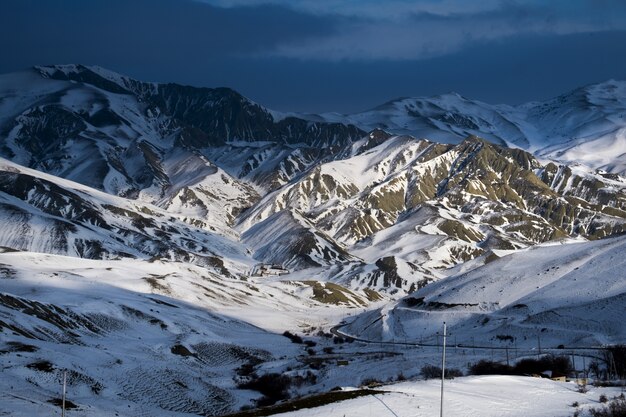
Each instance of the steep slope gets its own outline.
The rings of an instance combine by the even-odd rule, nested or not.
[[[204,155],[233,177],[245,181],[258,189],[261,194],[277,189],[291,181],[309,168],[333,156],[341,147],[318,148],[288,145],[266,141],[253,143],[249,142],[231,142],[224,146],[203,149]]]
[[[269,194],[243,216],[238,229],[245,230],[285,210],[296,209],[317,228],[371,264],[384,255],[402,255],[406,261],[431,267],[447,267],[474,258],[491,249],[514,249],[567,236],[579,235],[596,238],[623,231],[626,226],[626,182],[619,176],[608,177],[550,163],[544,166],[531,155],[523,151],[499,147],[477,138],[469,138],[457,146],[437,144],[404,136],[390,136],[375,131],[369,136],[356,142],[341,154],[343,158],[311,168],[296,180]]]
[[[153,198],[166,197],[166,189],[176,184],[182,161],[202,157],[201,150],[224,145],[231,141],[255,142],[264,140],[283,145],[293,145],[292,153],[299,148],[320,149],[343,145],[362,136],[363,132],[353,126],[309,121],[272,112],[229,89],[194,88],[170,84],[143,83],[97,67],[67,66],[38,67],[28,72],[0,76],[0,154],[20,164],[79,182],[110,193],[134,197],[142,190],[150,189]],[[284,160],[290,156],[284,152],[276,156]],[[272,179],[259,184],[271,187]]]
[[[250,187],[221,172],[196,150],[180,144],[191,134],[189,128],[149,106],[142,97],[84,67],[62,67],[61,69],[41,68],[36,71],[1,77],[0,131],[3,139],[0,145],[0,153],[17,163],[58,176],[116,195],[133,198],[171,208],[174,213],[186,217],[176,210],[184,209],[184,199],[202,200],[204,206],[212,206],[212,216],[202,219],[206,211],[199,210],[190,223],[210,223],[213,230],[223,234],[233,234],[229,227],[237,213],[254,203],[259,197]],[[118,83],[131,85],[138,94],[152,91],[157,87],[120,77]],[[205,192],[208,184],[214,189],[213,194],[220,197],[211,197]],[[221,196],[229,200],[227,204],[222,204]],[[60,81],[67,72],[68,81]]]
[[[365,130],[380,128],[399,134],[408,134],[416,137],[449,143],[457,143],[471,135],[480,136],[494,143],[522,148],[539,156],[552,159],[565,164],[583,163],[593,169],[598,169],[614,173],[626,173],[624,161],[626,118],[626,81],[609,81],[579,88],[547,101],[527,103],[519,106],[493,105],[466,98],[454,93],[431,97],[417,98],[405,98],[389,102],[369,111],[349,115],[333,114],[322,114],[311,119],[355,124]]]
[[[236,389],[236,369],[247,364],[275,366],[285,354],[295,358],[300,350],[287,339],[223,314],[222,310],[237,305],[258,306],[271,297],[260,295],[253,285],[240,280],[224,278],[193,265],[158,261],[153,263],[133,260],[97,261],[21,252],[0,253],[3,275],[0,296],[0,355],[3,359],[1,385],[3,412],[9,402],[20,404],[19,410],[29,410],[31,415],[56,413],[58,408],[49,403],[58,398],[63,372],[67,372],[67,396],[79,415],[169,416],[218,415],[237,410],[255,394]],[[274,305],[277,311],[292,304],[287,296],[282,298],[284,306]],[[278,299],[283,291],[269,289]]]
[[[606,82],[592,85],[577,89],[545,102],[528,104],[518,108],[525,113],[525,120],[534,127],[536,133],[527,135],[533,138],[531,144],[536,154],[568,164],[581,163],[594,168],[614,173],[626,173],[626,166],[624,162],[626,118],[626,82],[611,80]]]
[[[254,252],[254,257],[267,263],[278,264],[291,269],[301,269],[313,267],[329,266],[348,262],[354,258],[328,237],[317,231],[313,225],[295,211],[283,210],[269,217],[263,221],[251,227],[242,234],[242,242],[250,246]]]
[[[111,259],[122,257],[145,259],[166,259],[189,262],[215,269],[224,274],[239,274],[247,271],[247,265],[253,262],[245,253],[245,249],[235,242],[197,226],[189,225],[173,217],[167,212],[155,206],[106,194],[83,185],[28,169],[0,158],[0,210],[4,224],[0,231],[0,245],[18,250],[24,250],[94,259]]]
[[[270,111],[228,88],[200,88],[170,84],[143,83],[98,67],[87,67],[79,65],[36,67],[42,75],[57,80],[69,80],[95,86],[101,89],[119,94],[130,93],[148,104],[146,115],[152,114],[169,116],[172,120],[189,128],[199,130],[202,135],[185,138],[185,143],[196,148],[222,144],[231,140],[253,141],[268,140],[284,143],[305,143],[314,147],[327,147],[361,134],[354,126],[345,126],[341,124],[311,123],[302,119]]]
[[[559,345],[572,346],[595,346],[608,343],[621,343],[626,337],[621,321],[626,301],[625,261],[622,255],[626,247],[626,238],[621,236],[596,241],[540,246],[509,254],[485,265],[431,284],[395,304],[378,311],[363,315],[345,328],[348,333],[376,340],[381,339],[404,338],[434,342],[444,320],[458,343],[472,345],[475,339],[480,345],[528,347],[536,346],[538,336],[544,348],[555,348]],[[378,318],[379,322],[371,325]]]

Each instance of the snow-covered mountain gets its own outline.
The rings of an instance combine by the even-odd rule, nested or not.
[[[619,236],[593,242],[557,243],[536,246],[522,251],[496,253],[487,264],[482,265],[471,262],[459,268],[456,273],[445,279],[429,285],[399,301],[363,315],[345,327],[345,332],[354,336],[374,340],[412,340],[434,343],[443,321],[447,322],[450,330],[460,344],[472,345],[474,340],[480,340],[482,345],[501,347],[535,347],[540,336],[543,348],[556,348],[560,345],[571,346],[594,346],[621,343],[626,339],[626,329],[622,322],[626,299],[625,258],[626,236]]]
[[[614,179],[550,164],[543,165],[530,154],[520,150],[499,147],[477,138],[470,138],[458,145],[442,145],[405,136],[389,136],[378,132],[352,144],[339,159],[319,165],[290,183],[267,195],[258,203],[243,214],[237,228],[247,230],[288,208],[297,210],[322,232],[367,262],[373,263],[383,255],[400,255],[394,246],[404,238],[402,257],[415,264],[425,264],[435,268],[447,267],[476,257],[492,249],[513,249],[568,236],[581,235],[592,239],[624,231],[626,224],[626,204],[625,183],[619,176]],[[371,143],[376,135],[386,138],[377,145]],[[265,234],[263,239],[267,242],[273,236]]]
[[[281,264],[293,270],[334,266],[332,276],[357,289],[383,271],[375,265],[411,265],[398,280],[394,269],[383,283],[396,283],[394,290],[408,291],[441,275],[440,270],[499,249],[520,248],[569,235],[597,238],[624,231],[626,200],[622,176],[552,162],[518,149],[501,147],[490,142],[514,144],[540,150],[541,139],[554,144],[566,141],[568,132],[604,132],[621,121],[621,83],[611,82],[578,90],[550,102],[517,107],[491,106],[452,95],[423,99],[403,99],[359,115],[317,117],[282,114],[267,109],[227,89],[209,89],[140,82],[98,67],[70,65],[38,68],[0,78],[0,154],[17,164],[47,173],[47,177],[6,162],[4,189],[8,200],[21,202],[4,205],[10,224],[2,234],[6,247],[96,258],[119,256],[155,256],[196,261],[203,256],[228,263],[231,253],[250,253],[256,261]],[[444,144],[375,129],[368,135],[354,125],[368,128],[382,124],[392,131],[406,131],[439,139],[453,133],[456,144]],[[84,193],[111,200],[101,204],[75,198],[78,184],[54,183],[56,177],[82,184]],[[232,248],[216,256],[209,241],[220,239]],[[51,239],[34,239],[41,230],[52,231]],[[41,210],[58,218],[41,221]],[[175,228],[182,238],[173,238],[169,230]],[[52,188],[59,195],[54,202],[50,196]],[[431,130],[419,130],[425,122]]]
[[[97,67],[69,66],[39,67],[22,73],[3,75],[0,79],[0,133],[2,137],[1,154],[20,164],[83,183],[110,193],[136,196],[143,190],[149,199],[166,198],[180,186],[193,181],[193,177],[179,178],[181,164],[207,163],[199,150],[218,147],[232,141],[257,143],[264,140],[283,145],[264,152],[264,156],[250,155],[239,168],[248,172],[271,154],[277,164],[284,163],[287,176],[291,161],[306,157],[302,151],[292,158],[284,146],[299,144],[318,149],[341,145],[361,137],[364,133],[355,127],[336,123],[315,123],[294,117],[287,117],[270,111],[229,89],[194,88],[171,84],[143,83]]]
[[[350,374],[315,367],[338,360],[329,328],[341,320],[369,308],[341,330],[365,340],[433,339],[443,317],[458,336],[478,335],[499,344],[532,339],[539,328],[546,343],[583,346],[624,341],[626,336],[616,323],[624,305],[622,254],[626,229],[625,127],[626,84],[616,81],[585,87],[549,101],[518,106],[493,106],[454,95],[398,100],[357,115],[305,115],[274,112],[230,90],[142,82],[96,67],[69,65],[36,68],[0,78],[0,353],[11,361],[3,370],[18,387],[4,399],[21,404],[29,391],[33,409],[48,411],[63,368],[71,370],[71,391],[86,413],[133,415],[213,415],[235,410],[259,396],[236,388],[246,372],[286,372],[299,382],[292,394],[326,390],[349,381]],[[348,350],[360,377],[392,372],[375,362],[364,344]],[[275,334],[286,330],[307,332],[321,345],[310,353]],[[157,375],[159,383],[146,383],[147,375]],[[304,355],[328,355],[315,362]]]
[[[416,137],[451,143],[457,143],[470,135],[477,135],[494,143],[522,148],[538,156],[555,160],[565,164],[583,164],[589,167],[615,173],[626,173],[626,167],[624,151],[626,143],[626,82],[611,80],[606,82],[582,87],[545,102],[533,102],[517,106],[493,105],[466,98],[454,93],[426,98],[406,98],[392,101],[369,111],[350,115],[332,114],[322,114],[311,119],[355,124],[365,130],[380,128],[399,134],[408,134]]]

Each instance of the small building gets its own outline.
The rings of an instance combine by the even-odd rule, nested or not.
[[[251,269],[250,276],[264,277],[265,276],[279,276],[288,274],[290,271],[286,269],[281,265],[272,264],[257,264]]]
[[[532,374],[531,376],[539,378],[545,378],[550,379],[554,381],[561,382],[567,382],[567,375],[549,370],[545,370],[547,371],[544,371],[539,374]]]

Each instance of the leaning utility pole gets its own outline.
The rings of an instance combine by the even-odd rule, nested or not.
[[[443,326],[443,351],[442,356],[441,391],[441,396],[440,413],[440,417],[443,417],[444,394],[445,367],[446,344],[446,340],[447,332],[446,323],[444,321]]]

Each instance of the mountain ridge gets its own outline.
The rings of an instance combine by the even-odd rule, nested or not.
[[[591,147],[610,142],[620,149],[621,99],[620,82],[590,88],[593,105],[578,93],[520,109],[491,106],[453,95],[393,102],[377,114],[355,115],[352,121],[272,112],[229,89],[199,89],[171,84],[143,83],[100,68],[71,65],[48,67],[0,77],[0,354],[6,359],[0,393],[17,410],[51,412],[64,371],[68,376],[68,393],[83,415],[219,415],[247,406],[260,395],[242,388],[276,374],[291,381],[290,395],[304,395],[356,384],[354,379],[418,377],[420,367],[438,357],[438,334],[444,317],[459,340],[454,366],[462,367],[487,355],[471,338],[478,334],[503,351],[528,358],[539,334],[545,347],[597,348],[600,343],[619,343],[625,337],[620,321],[626,301],[623,275],[626,222],[626,185],[618,156],[611,172],[551,158],[561,151],[568,158],[580,151],[580,138],[544,151],[517,147],[534,144],[538,127],[589,134]],[[435,134],[433,139],[405,134],[415,128]],[[382,122],[395,129],[362,129]]]
[[[582,211],[620,217],[624,207],[619,174],[588,173],[583,169],[563,167],[512,149],[504,155],[486,142],[470,145],[465,136],[455,144],[440,144],[376,130],[369,134],[333,120],[325,124],[273,113],[229,89],[208,89],[170,84],[144,83],[98,67],[67,65],[34,68],[39,77],[22,100],[16,100],[20,88],[7,92],[7,79],[0,83],[3,110],[13,101],[25,109],[15,119],[7,112],[0,112],[0,128],[5,134],[0,153],[16,162],[117,195],[164,207],[191,225],[200,225],[233,238],[274,212],[292,207],[304,213],[323,233],[348,246],[395,224],[401,216],[429,200],[454,197],[458,206],[473,211],[462,200],[476,194],[488,200],[507,199],[523,212],[532,201],[519,196],[534,182],[540,187],[533,191],[552,197],[561,194],[565,198],[531,209],[547,212],[542,215],[557,227],[550,237],[579,233],[578,226],[567,223],[581,212],[573,206],[582,205]],[[485,124],[522,132],[494,108],[489,109],[485,103],[471,102],[455,93],[424,99],[406,99],[385,104],[394,108],[405,102],[404,112],[459,137],[480,127],[478,116],[487,114],[500,120],[502,125]],[[609,98],[621,92],[618,82],[608,82],[570,92],[548,103],[577,103],[589,94],[597,105],[613,101]],[[462,117],[450,110],[478,107],[482,111]],[[289,126],[289,139],[285,139],[280,123],[298,119]],[[512,169],[502,184],[495,187],[502,169]],[[618,224],[596,234],[620,232]],[[509,182],[521,173],[526,176],[511,188]],[[449,192],[460,184],[466,196]],[[257,127],[268,121],[274,122],[272,130]],[[479,150],[473,155],[470,146],[489,150],[490,156]],[[378,162],[368,162],[373,151],[380,156]],[[597,233],[586,225],[581,231],[586,235]],[[500,130],[485,131],[487,138]],[[47,80],[53,85],[38,90]],[[530,103],[527,107],[535,111],[538,105]],[[474,163],[475,155],[486,160]],[[597,120],[596,112],[586,119]],[[454,160],[466,152],[464,160]],[[458,229],[447,222],[445,228]]]

